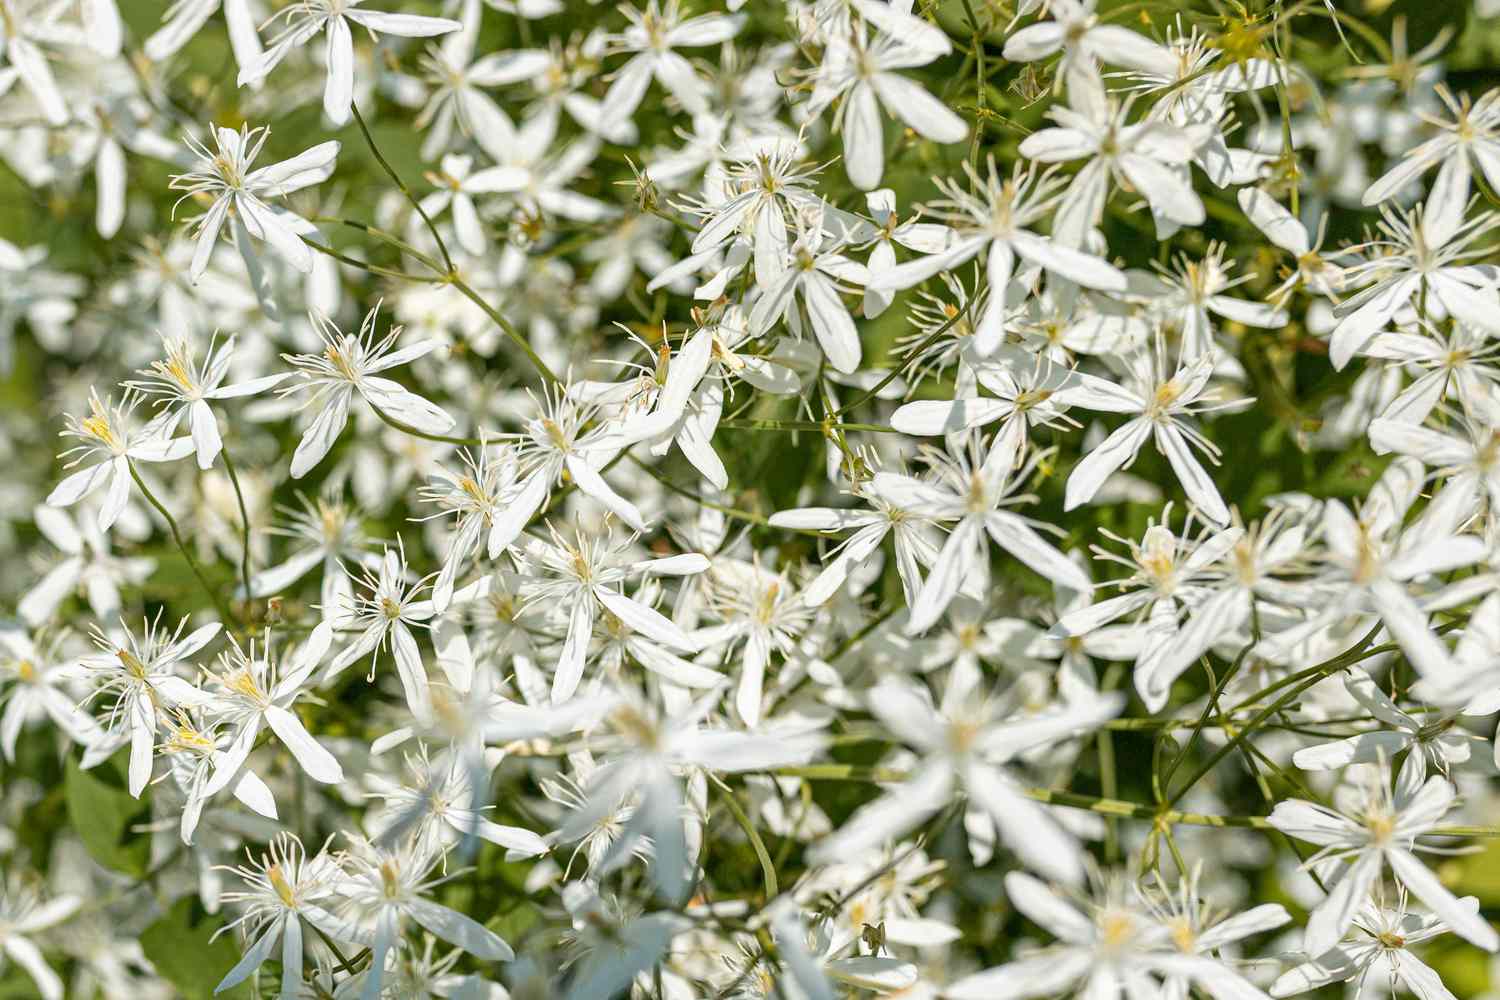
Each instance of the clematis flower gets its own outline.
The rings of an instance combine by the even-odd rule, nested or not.
[[[293,366],[300,381],[280,390],[282,396],[311,391],[303,405],[318,409],[292,457],[291,477],[301,478],[326,456],[347,424],[350,403],[356,395],[384,418],[426,434],[441,434],[453,427],[454,420],[439,407],[396,382],[377,374],[426,356],[440,345],[433,339],[392,350],[403,329],[393,326],[382,339],[375,336],[379,306],[367,313],[357,334],[342,333],[329,318],[315,314],[309,316],[325,348],[321,354],[282,355],[284,361]]]
[[[92,388],[89,396],[90,416],[83,418],[67,415],[68,427],[61,433],[78,439],[80,443],[63,454],[70,468],[98,457],[97,462],[66,476],[47,496],[48,506],[70,507],[103,487],[106,495],[97,515],[98,531],[107,532],[120,517],[129,498],[134,473],[132,462],[171,462],[194,452],[194,442],[190,437],[172,438],[161,436],[158,428],[148,425],[139,428],[131,426],[131,415],[142,397],[129,392],[117,406],[112,399],[101,400]]]
[[[217,419],[208,401],[252,396],[272,388],[288,377],[288,373],[278,373],[224,386],[233,354],[236,340],[231,336],[222,345],[212,344],[201,366],[196,365],[196,353],[185,338],[162,336],[166,357],[140,372],[144,379],[126,384],[147,396],[157,396],[156,405],[162,408],[156,425],[164,436],[170,437],[182,422],[186,422],[200,469],[210,469],[223,447]]]
[[[341,925],[329,908],[337,906],[336,890],[340,869],[336,860],[323,849],[309,857],[298,836],[285,831],[271,840],[268,850],[258,858],[247,850],[245,863],[233,869],[245,887],[225,893],[222,898],[229,905],[244,908],[244,912],[215,933],[222,934],[238,928],[247,940],[242,958],[215,986],[216,993],[228,990],[249,978],[272,954],[280,940],[281,992],[293,995],[302,988],[305,925],[327,934],[338,934]]]
[[[1336,877],[1329,881],[1328,894],[1310,915],[1303,950],[1313,956],[1325,956],[1350,929],[1385,869],[1459,936],[1488,952],[1500,950],[1500,936],[1477,912],[1461,903],[1413,853],[1421,848],[1417,839],[1431,832],[1454,804],[1456,793],[1446,777],[1434,775],[1413,791],[1392,793],[1383,780],[1368,781],[1354,790],[1341,811],[1296,799],[1279,802],[1269,817],[1270,824],[1290,837],[1314,843],[1320,848],[1306,864],[1335,858],[1342,862]]]
[[[178,706],[202,707],[211,697],[185,680],[178,671],[187,659],[212,641],[222,629],[218,622],[205,625],[184,636],[185,619],[172,632],[160,628],[158,619],[145,621],[139,638],[122,623],[123,643],[97,629],[91,637],[100,654],[81,659],[95,689],[89,700],[104,700],[109,706],[104,728],[110,734],[128,734],[130,749],[128,784],[130,794],[138,798],[150,779],[160,711]]]
[[[354,89],[354,54],[351,24],[365,28],[373,38],[382,33],[402,37],[428,37],[459,30],[463,24],[450,19],[367,10],[358,6],[363,0],[311,0],[296,6],[285,8],[280,16],[288,22],[261,54],[240,67],[238,86],[258,84],[296,48],[306,44],[318,35],[326,33],[326,57],[327,75],[323,104],[325,113],[335,126],[342,126],[350,120]]]

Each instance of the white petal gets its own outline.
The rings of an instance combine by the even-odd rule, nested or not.
[[[1090,501],[1111,475],[1133,462],[1141,446],[1151,432],[1152,423],[1144,418],[1137,418],[1129,421],[1110,434],[1108,438],[1092,450],[1075,466],[1068,479],[1065,492],[1065,510],[1071,510]]]
[[[423,899],[409,899],[405,905],[412,918],[419,924],[443,940],[460,948],[479,959],[487,961],[511,961],[515,954],[503,939],[472,919],[447,907]]]
[[[335,784],[343,781],[343,771],[336,758],[310,735],[296,715],[284,708],[272,705],[263,710],[266,721],[305,772],[316,781],[327,784]]]
[[[1345,869],[1330,889],[1328,895],[1310,914],[1304,940],[1304,951],[1310,955],[1322,955],[1337,945],[1352,924],[1359,910],[1367,903],[1372,888],[1378,879],[1383,866],[1381,852],[1367,849],[1358,855]]]
[[[1478,947],[1491,952],[1500,951],[1500,936],[1478,912],[1477,908],[1466,905],[1448,891],[1426,865],[1408,851],[1391,847],[1385,853],[1394,874],[1409,891],[1419,899],[1456,934]]]
[[[874,87],[884,105],[894,116],[898,117],[920,135],[935,142],[952,143],[961,141],[968,136],[968,125],[943,103],[914,81],[892,73],[875,73],[871,79]]]
[[[842,122],[846,171],[850,180],[855,186],[863,190],[873,189],[880,183],[884,162],[882,122],[874,90],[867,84],[862,82],[857,84],[847,93]]]
[[[329,452],[346,425],[351,390],[344,388],[334,390],[324,401],[322,409],[304,433],[293,456],[290,471],[291,478],[300,478],[318,464]]]
[[[830,364],[840,372],[851,373],[857,370],[861,359],[861,344],[853,321],[830,281],[816,273],[806,273],[801,280],[803,295],[816,338]]]
[[[606,587],[596,586],[592,592],[604,607],[629,628],[659,642],[665,643],[685,652],[692,652],[696,647],[692,639],[677,625],[657,611]]]
[[[1215,524],[1226,525],[1230,519],[1229,512],[1212,480],[1192,452],[1183,433],[1170,423],[1158,423],[1155,427],[1157,444],[1166,456],[1189,499],[1204,516]]]

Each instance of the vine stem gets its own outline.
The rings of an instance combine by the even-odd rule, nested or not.
[[[346,958],[330,936],[313,922],[308,921],[324,944],[331,950],[340,967],[348,974],[353,975],[356,971],[350,960]]]
[[[721,780],[715,777],[714,783],[722,799],[728,807],[735,820],[749,840],[761,867],[765,886],[765,898],[768,903],[779,895],[779,887],[774,864],[763,840],[731,789]]]
[[[353,116],[367,144],[381,167],[412,205],[425,224],[435,241],[448,272],[454,272],[455,268],[448,249],[435,224],[407,185],[386,159],[378,147],[356,103],[351,103]]]
[[[910,352],[910,357],[917,358],[928,348],[936,343],[949,330],[972,311],[972,307],[982,292],[977,282],[976,287],[962,308],[958,310]],[[902,366],[897,364],[882,379],[862,395],[839,408],[832,416],[836,417],[841,416],[875,398],[901,374]]]
[[[420,262],[434,271],[435,275],[431,280],[404,272],[365,265],[317,243],[306,241],[315,249],[331,255],[345,263],[402,280],[424,280],[451,285],[483,311],[527,357],[546,381],[558,385],[563,383],[509,320],[491,305],[462,278],[435,224],[411,190],[382,154],[357,106],[352,106],[353,116],[367,145],[383,170],[397,186],[420,217],[435,240],[442,259],[442,267],[430,257],[415,251],[393,237],[383,236],[387,242],[404,249],[410,249]],[[352,226],[374,232],[369,226],[345,222]]]
[[[222,451],[227,473],[236,496],[241,523],[241,539],[242,547],[240,567],[247,609],[251,598],[250,571],[250,521],[244,496],[234,463],[227,448]]]
[[[152,506],[164,519],[175,542],[201,586],[205,589],[222,619],[226,622],[241,626],[239,618],[233,614],[216,590],[205,577],[197,560],[185,543],[176,520],[160,501],[156,498],[140,475],[133,460],[127,457],[126,461],[132,478],[143,495]]]
[[[727,418],[720,421],[720,426],[739,429],[762,430],[774,430],[794,432],[803,431],[812,431],[829,434],[836,430],[843,431],[861,431],[877,433],[899,433],[894,428],[878,424],[841,422],[831,418],[820,421],[806,420],[783,420],[752,418]]]

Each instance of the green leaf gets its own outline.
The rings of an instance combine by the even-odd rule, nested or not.
[[[134,877],[144,876],[148,868],[149,838],[132,832],[132,827],[149,819],[149,801],[132,797],[126,789],[124,751],[92,770],[83,770],[76,759],[68,757],[64,782],[66,805],[70,825],[78,833],[90,855],[103,866]]]
[[[175,986],[184,1000],[213,1000],[215,987],[241,958],[234,936],[227,934],[210,941],[223,924],[222,919],[205,913],[195,898],[187,897],[178,902],[164,915],[142,933],[140,943],[145,954],[160,975]],[[218,994],[219,998],[250,997],[249,980]]]

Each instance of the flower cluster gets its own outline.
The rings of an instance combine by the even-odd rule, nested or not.
[[[1500,444],[1500,107],[1491,2],[1432,13],[1410,3],[1123,4],[1106,0],[629,0],[616,10],[583,0],[0,0],[0,454],[6,461],[0,590],[0,952],[44,999],[196,996],[710,999],[1287,997],[1342,983],[1436,1000],[1500,988],[1491,839],[1500,834]]]

